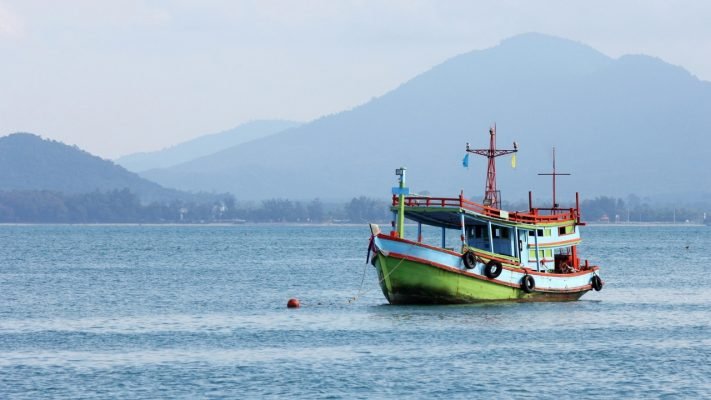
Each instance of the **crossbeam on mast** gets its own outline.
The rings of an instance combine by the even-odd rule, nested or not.
[[[552,173],[539,173],[538,176],[552,176],[552,200],[553,204],[552,208],[556,210],[559,206],[556,201],[556,176],[568,176],[572,174],[568,173],[558,173],[556,170],[556,150],[553,146],[553,168]]]
[[[488,149],[469,149],[469,143],[466,144],[466,152],[487,157],[488,161],[486,183],[484,200],[483,201],[484,205],[490,206],[499,209],[501,208],[501,201],[499,192],[496,187],[496,173],[495,158],[498,157],[509,154],[516,153],[518,150],[516,142],[513,143],[514,149],[496,149],[496,124],[489,129],[490,137],[490,145]]]

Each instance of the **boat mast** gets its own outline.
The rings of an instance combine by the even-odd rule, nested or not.
[[[484,205],[490,206],[499,209],[501,208],[500,197],[500,193],[496,187],[496,175],[495,158],[501,156],[518,152],[516,141],[513,144],[514,148],[513,150],[503,149],[496,149],[496,124],[489,129],[490,137],[490,145],[488,149],[469,149],[469,143],[467,143],[466,152],[487,157],[488,161],[486,185],[484,199],[483,201]]]
[[[393,196],[398,196],[398,201],[397,224],[392,226],[398,230],[392,232],[397,234],[397,237],[404,238],[404,210],[405,196],[409,194],[409,189],[405,185],[406,171],[406,167],[399,167],[395,172],[399,179],[399,187],[393,187],[392,190]]]
[[[546,176],[552,176],[552,200],[553,204],[552,209],[557,209],[559,206],[556,201],[556,176],[565,176],[572,175],[569,173],[556,173],[556,158],[555,147],[553,147],[553,168],[552,173],[540,173],[537,175]]]

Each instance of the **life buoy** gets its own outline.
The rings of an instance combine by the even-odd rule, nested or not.
[[[501,273],[503,268],[501,262],[500,262],[496,260],[490,260],[486,265],[484,269],[484,273],[488,278],[493,279],[498,277]]]
[[[471,269],[475,267],[476,263],[476,257],[473,252],[470,251],[465,253],[462,256],[464,265],[466,269]]]
[[[599,291],[602,289],[603,285],[603,283],[601,279],[598,275],[593,275],[591,282],[591,286],[595,291]]]
[[[527,293],[532,293],[535,287],[535,281],[533,277],[533,276],[527,274],[522,278],[521,285],[521,289]]]

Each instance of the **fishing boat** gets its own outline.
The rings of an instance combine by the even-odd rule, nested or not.
[[[555,192],[556,177],[564,174],[556,172],[554,155],[553,173],[539,174],[553,176],[553,205],[547,208],[533,208],[532,192],[529,192],[529,210],[512,212],[501,209],[500,194],[496,186],[495,158],[508,154],[514,157],[519,148],[514,141],[514,149],[496,149],[496,131],[494,127],[489,130],[490,140],[489,149],[470,149],[467,143],[465,164],[470,153],[485,156],[488,160],[485,196],[481,204],[467,199],[461,191],[457,197],[436,197],[411,195],[406,185],[406,167],[396,169],[399,185],[393,188],[392,205],[393,219],[390,233],[382,232],[378,225],[370,224],[372,234],[368,254],[373,252],[372,263],[378,272],[379,282],[384,295],[390,304],[451,304],[490,301],[575,301],[590,290],[602,290],[604,283],[600,276],[598,267],[580,259],[577,249],[581,242],[580,227],[586,225],[582,222],[577,192],[574,208],[562,208],[556,203]],[[424,243],[423,238],[423,225],[437,233],[436,243]],[[415,238],[405,238],[405,220],[416,223],[417,233]],[[454,235],[447,242],[447,233],[453,231]]]

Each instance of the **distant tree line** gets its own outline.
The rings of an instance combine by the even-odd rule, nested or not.
[[[127,189],[102,192],[98,191],[81,194],[66,194],[50,191],[0,191],[0,223],[208,223],[221,222],[324,223],[350,223],[389,222],[392,217],[389,200],[372,199],[365,196],[356,197],[345,203],[325,203],[318,198],[305,202],[279,198],[270,199],[259,202],[238,202],[233,195],[220,195],[201,201],[174,200],[169,202],[142,203],[138,197]],[[626,200],[604,196],[581,201],[581,212],[585,221],[596,222],[703,222],[704,207],[677,207],[654,205],[631,194]],[[527,204],[504,203],[504,209],[520,210],[527,208]]]
[[[581,206],[581,212],[585,221],[609,222],[611,223],[618,222],[703,222],[706,208],[702,206],[697,207],[685,205],[674,206],[667,204],[654,204],[650,201],[641,199],[635,195],[629,195],[626,200],[612,197],[602,196],[582,201]]]
[[[66,194],[50,191],[0,191],[0,222],[9,223],[164,223],[263,222],[313,223],[342,222],[384,222],[390,219],[389,202],[371,199],[363,196],[356,198],[345,204],[324,203],[319,198],[304,202],[278,198],[270,199],[255,203],[239,203],[232,195],[224,195],[209,201],[186,201],[154,202],[147,204],[142,204],[139,198],[127,189],[102,192],[98,191],[81,194]]]
[[[675,222],[679,223],[686,222],[700,223],[704,222],[704,216],[707,210],[711,210],[711,203],[707,202],[674,206],[647,198],[642,198],[631,193],[625,199],[607,196],[600,196],[590,199],[581,200],[580,206],[583,221],[590,222],[615,223],[636,222]],[[523,201],[511,202],[504,201],[502,205],[505,210],[528,210],[528,203]],[[533,207],[550,207],[550,199],[536,199]],[[574,203],[562,203],[561,208],[568,208],[575,207]],[[481,197],[475,197],[470,200],[477,202],[481,201]]]

